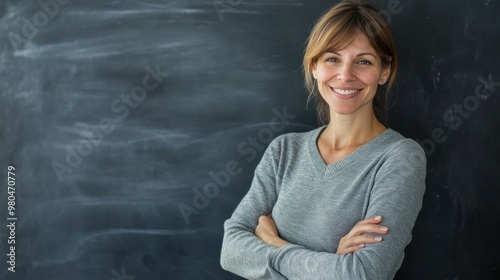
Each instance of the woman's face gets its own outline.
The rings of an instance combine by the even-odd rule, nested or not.
[[[319,91],[324,100],[329,104],[331,114],[349,115],[361,112],[370,112],[368,110],[373,110],[372,106],[372,102],[377,90],[378,85],[384,84],[390,75],[390,67],[382,68],[381,58],[375,51],[368,39],[363,33],[359,32],[356,36],[352,43],[342,50],[331,50],[322,55],[313,67],[313,75],[317,81]]]

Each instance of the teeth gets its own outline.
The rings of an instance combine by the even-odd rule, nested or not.
[[[343,95],[349,95],[357,93],[360,90],[349,90],[333,89],[338,93],[339,93]]]

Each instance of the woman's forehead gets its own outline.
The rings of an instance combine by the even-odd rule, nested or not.
[[[328,52],[333,53],[355,52],[362,53],[371,53],[376,54],[375,50],[368,38],[365,34],[361,32],[357,32],[351,36],[348,40],[334,42],[323,52],[326,53]]]

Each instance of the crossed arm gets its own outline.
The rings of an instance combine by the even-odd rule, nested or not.
[[[225,269],[248,279],[381,279],[392,279],[400,266],[404,257],[404,248],[410,242],[412,229],[421,206],[425,182],[425,161],[414,163],[414,167],[402,171],[400,163],[391,164],[385,167],[370,196],[370,202],[365,219],[357,223],[339,242],[336,253],[317,252],[300,245],[290,243],[280,237],[279,231],[270,215],[278,197],[279,188],[269,186],[268,182],[275,182],[277,163],[272,154],[278,152],[270,145],[256,171],[250,190],[225,225],[225,232],[221,256],[221,265]],[[400,153],[395,153],[400,158],[408,156]]]
[[[380,225],[382,218],[381,216],[375,216],[363,220],[357,223],[349,233],[341,239],[337,248],[336,254],[343,255],[353,253],[365,247],[366,244],[378,243],[383,241],[383,237],[379,235],[388,234],[388,228],[384,226]],[[271,215],[261,215],[259,219],[257,226],[255,230],[255,235],[266,244],[278,248],[280,248],[290,243],[280,237],[278,230]]]

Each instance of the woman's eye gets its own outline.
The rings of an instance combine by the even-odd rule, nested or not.
[[[326,62],[338,62],[338,59],[336,58],[328,58],[327,57]]]
[[[362,60],[358,63],[364,65],[371,65],[372,63],[370,61],[366,60]]]

